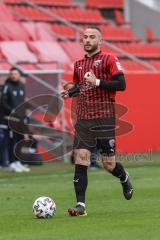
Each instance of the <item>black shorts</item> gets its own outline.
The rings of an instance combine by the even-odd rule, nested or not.
[[[108,156],[114,156],[115,154],[115,121],[114,117],[109,119],[97,119],[89,120],[81,119],[83,120],[78,120],[75,126],[75,134],[74,145],[74,149],[86,149],[92,152],[96,147],[99,151],[100,149],[101,154]]]

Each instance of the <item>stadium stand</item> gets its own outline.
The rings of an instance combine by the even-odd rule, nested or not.
[[[108,26],[110,27],[106,26],[101,26],[101,29],[103,34],[103,38],[108,41],[126,42],[130,42],[138,40],[137,39],[134,35],[130,27],[118,27]]]
[[[30,37],[26,30],[23,28],[22,24],[18,23],[20,22],[12,21],[2,22],[4,21],[0,22],[0,40],[5,41],[16,40],[14,41],[20,40],[25,41],[29,41],[30,39]]]
[[[55,5],[53,6],[61,6],[63,7],[66,6],[64,7],[68,6],[72,6],[72,0],[33,0],[33,2],[39,4],[44,5],[51,6]]]
[[[101,50],[118,56],[121,60],[125,71],[148,71],[152,70],[146,66],[146,62],[159,71],[159,65],[157,60],[160,59],[160,46],[152,41],[152,44],[144,42],[136,37],[132,31],[130,23],[125,21],[123,14],[124,2],[123,0],[101,0],[97,1],[93,0],[86,0],[83,8],[77,5],[71,0],[33,0],[32,3],[39,4],[36,6],[28,5],[21,1],[6,0],[5,4],[1,3],[0,8],[5,15],[1,14],[0,19],[0,41],[6,41],[7,51],[1,48],[5,58],[8,59],[9,55],[6,53],[13,43],[15,49],[16,47],[16,42],[20,40],[23,54],[27,52],[22,58],[11,53],[14,61],[32,63],[32,64],[25,67],[31,69],[35,67],[31,65],[35,62],[37,68],[47,69],[56,68],[56,64],[52,62],[59,61],[64,69],[70,71],[73,67],[73,62],[77,59],[81,58],[84,54],[82,45],[79,43],[81,35],[76,27],[83,29],[88,24],[96,24],[101,28],[103,35],[103,39],[110,43],[118,48],[114,48],[104,43]],[[107,19],[103,12],[104,10],[109,13]],[[135,59],[140,59],[142,64]],[[70,49],[76,49],[76,51],[70,51]],[[5,21],[6,17],[3,16],[7,16],[7,22]],[[72,24],[76,24],[74,28]],[[131,60],[129,56],[133,56]],[[14,41],[12,43],[8,41]]]
[[[8,61],[12,63],[24,62],[35,63],[37,62],[37,58],[28,48],[25,42],[19,41],[5,41],[0,43],[0,47],[2,52]]]
[[[34,52],[37,57],[37,59],[41,62],[50,62],[57,61],[61,63],[66,63],[66,64],[71,61],[70,60],[66,53],[64,51],[61,47],[57,42],[43,41],[35,41],[33,42],[29,42],[28,44],[30,49]]]
[[[86,0],[86,3],[87,7],[98,8],[105,8],[118,9],[122,9],[124,6],[124,0],[97,0],[99,1],[95,0]]]

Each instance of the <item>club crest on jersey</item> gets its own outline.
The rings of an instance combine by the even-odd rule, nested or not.
[[[94,66],[97,67],[99,66],[102,60],[98,60],[94,61]]]

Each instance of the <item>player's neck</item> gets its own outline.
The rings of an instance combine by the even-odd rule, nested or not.
[[[97,49],[96,50],[92,52],[88,52],[87,55],[87,57],[91,57],[100,52],[102,50],[99,48]]]

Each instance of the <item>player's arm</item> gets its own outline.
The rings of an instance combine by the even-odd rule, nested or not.
[[[8,84],[4,85],[2,95],[2,101],[1,99],[3,107],[3,108],[6,114],[8,115],[12,112],[12,108],[10,104],[9,103],[9,97],[11,93],[10,94],[10,89],[8,85],[6,85]]]
[[[110,80],[97,79],[92,70],[90,72],[89,76],[86,77],[86,81],[90,82],[92,85],[103,88],[103,89],[111,91],[124,91],[126,87],[126,83],[122,68],[118,60],[115,56],[111,55],[110,55],[108,59],[107,66],[106,65],[106,70],[109,74],[110,78]]]
[[[126,88],[126,83],[125,78],[123,73],[119,74],[117,74],[113,76],[113,80],[107,81],[99,79],[96,79],[96,86],[98,86],[104,89],[111,91],[124,91]]]
[[[61,93],[61,97],[65,99],[69,97],[71,98],[72,97],[76,97],[78,96],[80,91],[79,86],[79,84],[69,83],[68,83],[64,85],[62,90]]]
[[[61,92],[61,97],[65,99],[65,98],[72,97],[77,97],[79,95],[80,91],[79,84],[78,85],[79,81],[79,80],[76,69],[76,64],[75,62],[74,68],[73,81],[72,83],[68,83],[63,86],[63,90]]]

